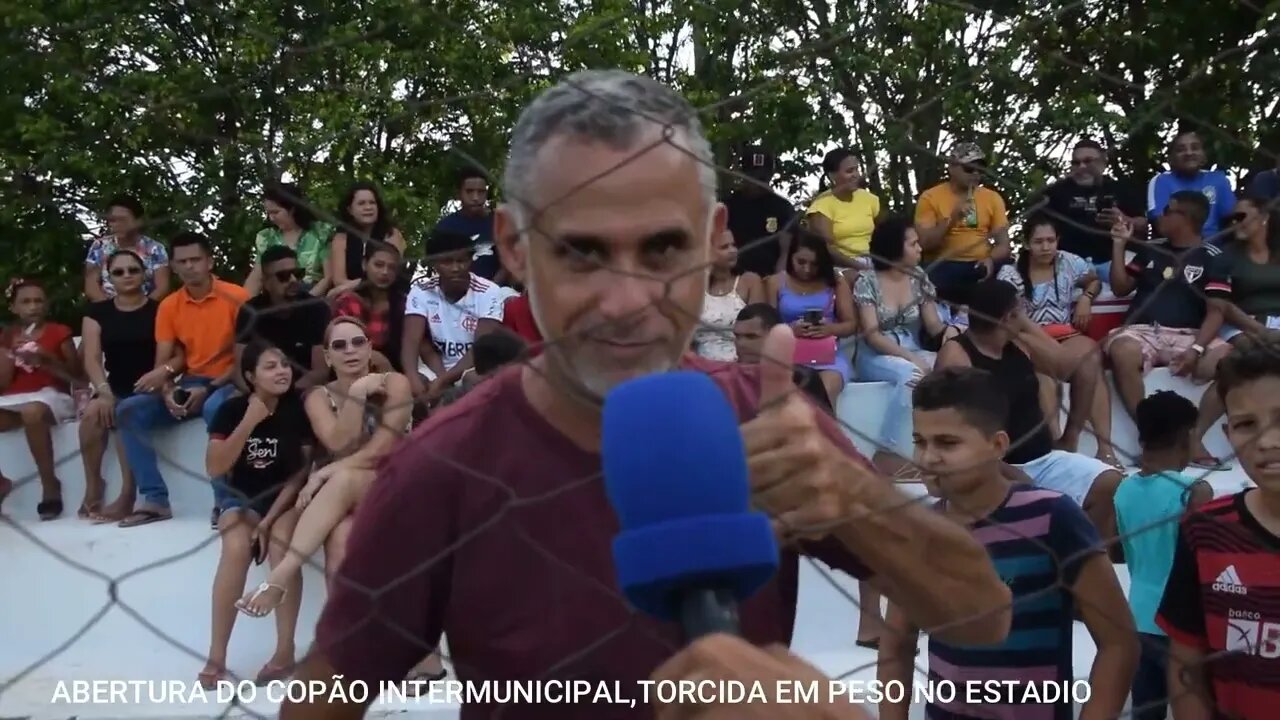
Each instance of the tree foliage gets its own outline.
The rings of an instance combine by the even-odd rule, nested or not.
[[[452,174],[467,161],[499,174],[508,132],[528,98],[564,73],[586,67],[622,67],[654,75],[681,88],[699,106],[722,164],[740,143],[762,141],[783,156],[780,183],[801,203],[824,147],[848,144],[864,158],[869,185],[898,211],[909,211],[919,190],[942,175],[938,156],[954,138],[979,139],[993,152],[995,182],[1015,209],[1028,193],[1062,172],[1066,147],[1084,134],[1113,146],[1116,172],[1143,180],[1158,169],[1175,122],[1201,129],[1217,165],[1239,171],[1272,165],[1279,142],[1280,1],[1219,2],[1210,10],[1195,0],[1075,0],[958,2],[926,0],[545,0],[365,0],[348,4],[307,0],[227,0],[181,3],[170,0],[53,0],[29,5],[6,0],[0,47],[7,59],[0,102],[10,122],[0,128],[0,229],[8,239],[0,276],[22,273],[64,279],[79,276],[86,238],[96,234],[104,200],[117,193],[136,194],[149,210],[150,234],[165,239],[182,228],[202,230],[216,239],[222,275],[238,279],[248,270],[251,239],[263,222],[258,198],[264,183],[285,173],[301,181],[313,206],[330,217],[343,187],[357,178],[379,182],[412,245],[439,218],[452,193]],[[73,318],[80,284],[66,280],[54,292],[60,316]]]

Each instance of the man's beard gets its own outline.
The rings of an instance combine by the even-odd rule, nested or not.
[[[529,272],[525,282],[525,291],[528,297],[530,310],[540,334],[549,343],[543,348],[552,372],[561,376],[562,380],[572,386],[571,391],[599,402],[616,386],[633,377],[670,371],[678,365],[678,359],[660,358],[630,377],[618,378],[597,372],[592,368],[583,368],[565,351],[564,338],[550,338],[547,332],[547,324],[539,313],[538,290],[535,273]],[[688,345],[690,338],[686,338],[684,346]],[[572,341],[578,338],[568,338]]]

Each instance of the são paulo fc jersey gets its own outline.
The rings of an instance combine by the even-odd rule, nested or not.
[[[501,287],[472,273],[468,292],[454,304],[446,299],[439,289],[439,277],[433,277],[415,284],[407,296],[405,315],[417,315],[426,318],[430,339],[440,356],[446,369],[452,369],[472,348],[479,319],[488,319],[501,322],[506,294]]]

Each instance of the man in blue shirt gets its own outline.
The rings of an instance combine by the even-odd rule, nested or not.
[[[1174,193],[1187,190],[1203,193],[1209,203],[1210,209],[1202,229],[1202,235],[1206,241],[1216,246],[1221,246],[1228,236],[1217,237],[1225,218],[1232,213],[1235,203],[1235,197],[1229,180],[1224,173],[1218,170],[1204,170],[1206,159],[1203,143],[1196,132],[1183,130],[1179,132],[1171,144],[1168,160],[1170,170],[1156,174],[1148,184],[1147,199],[1147,213],[1153,227],[1158,227],[1156,220],[1164,211]]]
[[[497,248],[493,241],[493,219],[488,204],[489,181],[483,170],[475,167],[466,167],[458,174],[457,189],[457,198],[461,203],[461,209],[441,219],[437,225],[438,230],[470,237],[474,245],[474,254],[471,269],[472,273],[500,285],[508,285],[508,279],[499,257]]]

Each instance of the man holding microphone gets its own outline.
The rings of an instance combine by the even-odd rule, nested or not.
[[[726,209],[716,201],[716,172],[694,108],[666,85],[622,71],[588,71],[572,75],[534,100],[515,127],[504,182],[505,203],[495,215],[495,237],[506,268],[525,286],[546,350],[527,365],[510,367],[425,423],[386,462],[357,512],[345,562],[332,583],[312,653],[295,677],[302,680],[378,683],[398,680],[447,633],[458,678],[465,681],[585,680],[630,685],[649,678],[684,646],[678,626],[637,615],[620,596],[610,546],[619,526],[601,482],[601,401],[611,389],[631,379],[686,366],[706,371],[725,393],[740,418],[755,506],[769,513],[786,545],[775,578],[740,605],[742,641],[711,638],[718,655],[765,662],[751,646],[789,645],[795,618],[800,552],[874,583],[916,622],[955,643],[1000,642],[1008,632],[1010,595],[984,550],[964,529],[906,498],[859,455],[831,417],[821,412],[791,384],[795,339],[787,326],[775,327],[765,340],[759,369],[685,358],[705,295],[712,243],[726,227]],[[651,718],[651,708],[621,704],[540,706],[463,705],[461,718]],[[285,704],[284,720],[360,718],[365,704]],[[694,646],[692,667],[720,667]],[[774,719],[785,707],[769,704]]]

